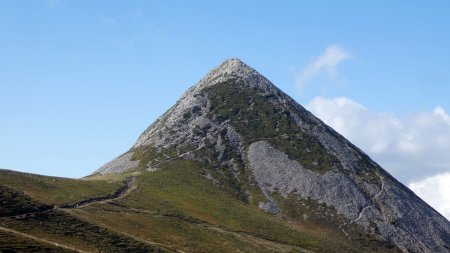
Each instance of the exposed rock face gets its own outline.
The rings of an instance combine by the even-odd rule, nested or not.
[[[445,220],[437,216],[435,221],[425,220],[419,217],[428,217],[431,213],[427,211],[422,201],[410,193],[403,187],[395,186],[398,182],[388,181],[380,175],[382,185],[374,196],[370,197],[345,173],[336,169],[331,170],[322,175],[305,169],[296,161],[290,160],[286,154],[272,147],[265,141],[251,143],[247,154],[249,162],[259,186],[267,196],[276,191],[286,197],[292,192],[305,199],[314,199],[320,203],[324,203],[335,208],[339,213],[344,215],[351,223],[355,222],[369,229],[370,222],[375,222],[381,231],[381,235],[394,240],[400,248],[406,251],[416,251],[421,248],[426,252],[438,252],[445,249],[432,245],[439,245],[444,243],[437,235],[447,228],[448,234],[448,227]],[[396,226],[392,225],[393,220],[397,220]],[[422,206],[419,210],[414,206]],[[376,207],[381,206],[381,211]],[[441,236],[445,236],[444,232]]]
[[[203,163],[203,176],[213,183],[222,186],[243,200],[249,202],[253,195],[262,194],[266,200],[255,203],[257,207],[276,215],[283,214],[283,210],[272,196],[275,192],[285,198],[294,195],[299,198],[325,204],[346,219],[339,226],[350,240],[352,236],[346,232],[347,226],[356,224],[365,231],[383,240],[391,241],[404,252],[450,252],[450,223],[408,189],[392,177],[360,150],[293,100],[256,71],[237,59],[230,59],[212,71],[196,85],[190,88],[175,105],[144,131],[130,151],[103,166],[97,172],[102,174],[121,173],[140,167],[155,171],[159,163],[178,157],[194,160]],[[150,148],[154,152],[161,152],[160,156],[148,156]],[[251,185],[257,185],[256,191]]]
[[[193,131],[195,126],[202,127],[213,124],[207,115],[208,109],[208,94],[204,92],[208,88],[220,83],[225,83],[231,80],[235,82],[244,82],[247,87],[257,87],[265,90],[269,93],[276,89],[267,79],[238,59],[231,59],[226,61],[221,65],[210,72],[196,85],[189,89],[174,106],[152,124],[138,139],[133,148],[147,145],[164,146],[169,146],[174,144],[178,144],[186,140],[191,140],[196,137]],[[190,120],[186,120],[187,114],[191,114],[195,116]],[[235,136],[235,139],[240,137]]]
[[[139,162],[137,161],[131,161],[132,155],[131,151],[122,155],[107,163],[101,167],[96,171],[96,173],[103,174],[112,174],[123,173],[135,168],[136,168]]]
[[[366,197],[365,193],[361,191],[353,181],[345,174],[336,169],[328,171],[323,175],[303,168],[297,161],[290,160],[286,154],[272,147],[265,141],[259,141],[251,144],[248,151],[248,159],[258,185],[267,196],[276,191],[285,197],[290,193],[294,192],[305,199],[310,198],[334,207],[342,214],[352,220],[356,219],[363,208],[371,203]]]

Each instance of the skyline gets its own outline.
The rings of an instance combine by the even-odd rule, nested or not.
[[[392,174],[429,202],[442,203],[437,209],[450,217],[450,190],[450,158],[445,157],[450,146],[450,72],[450,26],[449,3],[442,1],[430,3],[391,2],[361,3],[357,1],[301,3],[290,1],[283,3],[230,1],[220,4],[200,0],[192,3],[145,1],[109,4],[105,1],[92,2],[86,1],[36,0],[0,3],[0,89],[0,116],[4,119],[0,127],[0,168],[55,176],[76,177],[86,176],[133,145],[140,133],[176,102],[179,97],[209,71],[227,58],[238,57],[265,76],[281,89],[359,147]],[[442,186],[442,192],[436,193],[437,185]]]

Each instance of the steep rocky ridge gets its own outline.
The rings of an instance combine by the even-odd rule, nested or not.
[[[180,100],[145,131],[130,150],[97,170],[98,174],[122,173],[135,170],[158,170],[162,163],[178,158],[193,160],[202,164],[202,175],[212,183],[219,185],[246,203],[254,204],[270,213],[289,219],[290,212],[282,205],[286,201],[311,201],[318,205],[325,205],[331,214],[328,218],[351,240],[357,239],[351,231],[355,227],[383,241],[392,242],[404,252],[449,252],[450,242],[450,223],[408,189],[392,177],[364,153],[293,100],[256,71],[237,59],[229,59],[212,71],[184,94]]]

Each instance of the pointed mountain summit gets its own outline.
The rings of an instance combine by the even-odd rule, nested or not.
[[[219,66],[210,71],[208,74],[195,85],[186,91],[173,107],[170,109],[143,132],[130,151],[120,156],[98,169],[96,173],[102,174],[121,173],[137,167],[138,160],[132,160],[132,153],[134,149],[145,146],[167,147],[174,145],[180,144],[186,139],[197,137],[193,133],[195,127],[200,127],[211,126],[209,118],[211,114],[207,112],[208,108],[208,91],[215,89],[214,86],[225,86],[230,83],[230,86],[241,85],[247,88],[265,90],[267,94],[275,92],[282,93],[271,82],[255,70],[237,58],[232,58],[225,61]],[[196,116],[191,118],[189,116]]]
[[[314,237],[321,231],[338,244],[342,252],[446,252],[450,252],[450,223],[407,188],[391,176],[363,152],[292,99],[255,70],[238,59],[234,58],[226,61],[211,71],[194,86],[187,91],[176,104],[144,131],[130,150],[98,169],[94,174],[99,175],[137,173],[164,173],[175,169],[169,165],[177,162],[177,176],[182,177],[197,174],[211,187],[222,190],[244,205],[251,207],[279,220],[279,222]],[[310,245],[305,247],[316,252],[327,251]],[[194,170],[184,170],[178,166],[190,168]]]

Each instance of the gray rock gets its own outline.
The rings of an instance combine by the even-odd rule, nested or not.
[[[241,80],[246,83],[249,87],[258,87],[269,93],[273,92],[278,89],[270,83],[267,79],[238,59],[234,58],[226,61],[216,68],[211,71],[193,87],[189,88],[186,92],[177,102],[177,103],[145,130],[138,139],[133,148],[149,145],[161,147],[167,147],[181,142],[187,140],[195,142],[195,135],[193,131],[196,125],[200,127],[208,124],[215,125],[205,116],[207,113],[207,97],[204,91],[207,88],[219,83],[223,83],[232,80]],[[192,115],[193,118],[185,119],[187,113],[200,109],[196,113],[201,116]],[[232,127],[228,125],[227,128]]]
[[[335,207],[337,211],[349,219],[352,220],[357,218],[361,209],[371,203],[365,195],[349,177],[343,173],[337,170],[331,170],[322,175],[305,169],[296,161],[290,160],[286,154],[272,147],[265,141],[260,141],[250,144],[248,152],[248,159],[256,180],[262,191],[268,195],[276,191],[285,197],[294,192],[304,199],[312,199],[322,203]]]
[[[259,203],[258,207],[263,210],[269,213],[276,214],[280,213],[280,210],[277,204],[273,201],[267,201],[265,202],[259,202]]]
[[[331,170],[322,175],[306,170],[296,161],[290,160],[286,154],[272,147],[265,141],[258,141],[249,146],[247,156],[255,178],[262,191],[268,196],[275,191],[286,197],[290,194],[296,194],[304,199],[311,199],[335,208],[337,212],[343,215],[352,223],[356,223],[368,229],[371,221],[377,225],[381,237],[392,241],[401,249],[406,252],[449,252],[443,245],[448,245],[450,232],[448,221],[428,206],[420,199],[399,183],[388,178],[382,178],[382,186],[374,196],[369,196],[359,185],[343,172],[336,169]],[[269,206],[277,206],[270,200],[265,204],[259,207],[265,210],[272,210]],[[377,188],[374,184],[368,188]],[[381,206],[382,210],[378,210],[377,206]]]
[[[118,157],[107,163],[94,172],[94,174],[98,173],[103,175],[110,174],[120,174],[128,171],[137,167],[139,162],[139,161],[131,161],[132,155],[131,151]]]

